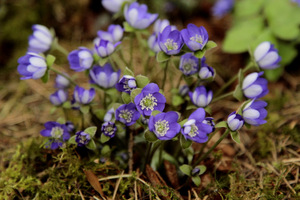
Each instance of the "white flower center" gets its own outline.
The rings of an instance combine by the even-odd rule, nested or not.
[[[165,136],[167,132],[169,129],[169,124],[167,120],[160,120],[156,122],[154,126],[155,126],[155,129],[156,133],[160,135],[161,136]]]
[[[51,136],[56,139],[62,138],[61,137],[63,133],[63,129],[59,127],[53,127],[51,131]]]
[[[189,127],[191,127],[191,129],[189,133],[187,134],[191,137],[195,137],[197,135],[198,131],[198,127],[194,124],[193,124]]]
[[[142,110],[146,109],[148,112],[149,108],[152,112],[154,110],[154,106],[158,105],[157,104],[157,100],[153,95],[149,93],[148,95],[143,98],[140,102],[140,105]]]
[[[104,131],[106,135],[113,135],[115,131],[114,132],[114,128],[110,125],[109,125],[105,127]]]
[[[77,143],[85,144],[87,140],[87,139],[86,135],[79,135],[79,142]]]
[[[197,67],[197,62],[196,64],[195,60],[191,59],[190,59],[186,60],[186,61],[183,66],[183,72],[186,74],[188,74],[195,70]]]
[[[163,44],[166,46],[167,50],[177,50],[178,48],[178,44],[175,42],[173,42],[173,39],[167,39],[167,41]]]
[[[192,37],[190,37],[190,40],[194,41],[201,44],[203,43],[203,38],[199,35],[197,34]]]
[[[119,116],[121,118],[125,120],[127,122],[125,123],[130,123],[132,119],[133,111],[130,111],[126,109],[125,110],[121,110]]]

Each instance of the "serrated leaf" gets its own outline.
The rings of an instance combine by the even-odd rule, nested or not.
[[[141,93],[142,89],[141,88],[137,88],[133,90],[132,90],[130,94],[131,102],[135,103],[134,102],[134,99],[137,95]]]
[[[75,142],[76,138],[76,135],[72,136],[68,141],[68,143],[73,144],[77,144],[76,140]]]
[[[199,50],[194,52],[194,56],[200,59],[204,57],[206,51],[205,47],[203,50]]]
[[[137,87],[139,88],[143,88],[150,82],[148,77],[141,75],[137,75],[136,77]]]
[[[107,136],[103,134],[101,134],[100,138],[100,142],[103,143],[104,143],[110,140],[110,137]]]
[[[200,186],[201,182],[201,180],[199,176],[193,176],[192,179],[193,182],[197,187]]]
[[[121,96],[124,103],[127,104],[131,102],[131,99],[129,94],[124,92],[122,92]]]
[[[89,134],[91,138],[93,138],[96,132],[97,128],[96,126],[91,126],[93,127],[89,127],[84,130],[85,133]]]
[[[182,148],[185,149],[190,147],[192,143],[192,141],[188,139],[186,140],[184,136],[181,134],[180,137],[180,143]]]
[[[132,70],[130,70],[127,66],[124,71],[124,75],[129,75],[134,77],[134,72],[133,74]]]
[[[228,128],[227,122],[226,121],[222,121],[218,123],[215,125],[215,128]]]
[[[183,173],[189,176],[191,176],[192,166],[185,164],[183,166],[182,164],[179,168]]]
[[[217,44],[213,41],[209,40],[205,46],[206,51],[207,50],[217,47]]]
[[[243,99],[243,92],[239,83],[236,87],[234,92],[233,95],[237,100],[242,101]]]
[[[90,142],[85,146],[89,149],[94,150],[96,149],[96,145],[93,139],[90,140]]]
[[[47,67],[51,67],[54,63],[56,59],[56,57],[52,55],[48,54],[46,58],[46,61]]]
[[[146,140],[150,142],[154,142],[158,140],[158,139],[154,133],[148,130],[147,129],[144,133],[144,136]]]
[[[232,138],[236,143],[240,144],[241,142],[240,141],[240,137],[238,131],[233,131],[235,132],[230,131],[230,134]]]
[[[156,54],[156,59],[158,63],[159,61],[159,63],[168,61],[170,59],[170,55],[167,55],[165,52],[161,51]]]

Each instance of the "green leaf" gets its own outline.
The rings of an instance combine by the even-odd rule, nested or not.
[[[212,111],[211,107],[207,106],[204,108],[205,112],[207,112],[209,114],[213,113],[212,112]]]
[[[222,121],[218,123],[215,125],[215,128],[228,128],[227,122],[226,121]]]
[[[98,119],[103,120],[106,113],[106,110],[104,109],[96,109],[98,110],[93,110],[94,114],[96,115]]]
[[[102,143],[104,143],[110,140],[110,137],[106,136],[103,134],[101,134],[100,141]]]
[[[50,114],[53,114],[57,109],[57,107],[55,106],[53,106],[50,111]]]
[[[131,99],[129,94],[125,92],[122,92],[121,96],[124,103],[127,104],[131,102]]]
[[[157,116],[156,115],[162,112],[158,110],[155,110],[151,112],[152,117],[153,116]]]
[[[48,68],[45,73],[41,78],[41,79],[43,83],[47,83],[49,79],[50,76]]]
[[[242,101],[243,99],[243,92],[239,83],[236,87],[234,92],[233,95],[237,100]]]
[[[192,143],[192,141],[188,139],[186,140],[182,134],[180,134],[180,143],[182,148],[185,149],[190,147]]]
[[[282,59],[280,63],[282,65],[286,65],[290,64],[297,55],[298,53],[297,49],[295,45],[289,42],[278,41],[278,52]],[[300,13],[300,9],[299,7],[299,11]]]
[[[73,144],[77,144],[76,140],[75,142],[76,136],[77,135],[72,136],[68,141],[68,143]]]
[[[52,55],[48,54],[46,58],[46,63],[48,68],[52,66],[54,63],[56,59],[56,57]]]
[[[185,119],[182,121],[178,123],[181,125],[181,128],[188,120],[189,119]]]
[[[101,155],[104,156],[109,156],[111,152],[111,149],[109,145],[104,145],[102,149],[101,150]]]
[[[199,176],[194,176],[193,175],[192,180],[197,187],[200,186],[201,182],[201,180]]]
[[[91,138],[93,138],[96,132],[97,128],[96,126],[91,126],[93,127],[89,127],[84,130],[85,133],[89,134]]]
[[[143,88],[150,82],[148,77],[141,75],[137,75],[136,77],[137,87],[139,88]]]
[[[243,72],[243,71],[241,68],[238,73],[238,84],[241,85],[242,85],[244,77]]]
[[[176,107],[182,104],[183,102],[184,104],[184,99],[179,95],[173,95],[172,98],[172,105]]]
[[[192,166],[185,164],[183,166],[182,164],[179,168],[183,173],[189,176],[191,176]]]
[[[117,103],[113,103],[112,106],[114,110],[116,110],[123,104]]]
[[[228,31],[227,31],[223,44],[223,49],[225,52],[232,53],[239,53],[246,52],[248,49],[250,45],[261,33],[264,27],[264,21],[263,17],[254,17],[238,22],[236,22],[234,26]]]
[[[64,124],[66,123],[66,121],[64,117],[59,117],[56,121],[57,123]]]
[[[265,1],[266,0],[244,0],[240,1],[236,1],[234,7],[235,5],[234,12],[234,17],[236,18],[249,17],[258,14],[261,10]]]
[[[205,47],[203,50],[199,50],[194,52],[194,56],[200,59],[204,57],[206,51]]]
[[[71,107],[71,102],[69,101],[67,101],[63,103],[62,107],[66,109],[70,109]]]
[[[101,57],[99,58],[98,63],[100,66],[104,66],[108,61],[109,57],[108,59],[108,56],[103,58]]]
[[[201,170],[199,172],[198,175],[201,175],[205,173],[206,169],[207,169],[205,165],[199,165],[194,168],[197,168]]]
[[[155,134],[147,129],[144,133],[144,136],[146,140],[150,142],[154,142],[158,140],[158,139]]]
[[[80,107],[80,111],[84,114],[85,114],[89,113],[90,107],[91,106],[85,105],[84,105]]]
[[[157,62],[162,63],[160,62],[165,62],[169,60],[171,56],[166,54],[165,52],[161,51],[156,54],[156,58]]]
[[[129,75],[134,77],[134,72],[133,74],[132,70],[130,70],[127,66],[124,71],[124,75]]]
[[[217,44],[213,41],[209,40],[205,46],[205,48],[204,46],[205,50],[207,50],[217,47]]]
[[[134,100],[137,95],[141,93],[142,89],[141,88],[137,88],[133,90],[132,90],[130,95],[131,101],[132,102],[134,103]]]
[[[253,56],[254,51],[258,45],[265,41],[268,41],[272,43],[277,49],[278,47],[277,40],[276,38],[270,29],[271,28],[265,28],[251,44],[250,46],[251,48],[251,52]]]
[[[240,141],[240,137],[238,131],[233,131],[235,132],[231,131],[230,130],[230,134],[232,138],[236,143],[240,144],[241,142]]]
[[[96,145],[93,139],[90,140],[90,142],[85,146],[89,149],[94,150],[96,149]]]
[[[123,25],[125,32],[135,32],[136,31],[135,28],[134,28],[127,23],[128,22],[123,22]]]

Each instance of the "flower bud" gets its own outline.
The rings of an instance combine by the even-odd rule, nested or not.
[[[102,4],[105,9],[113,13],[116,13],[120,11],[123,3],[127,1],[128,0],[102,0]]]
[[[258,72],[260,73],[254,72],[246,76],[244,80],[243,79],[242,88],[243,92],[246,97],[251,99],[256,98],[260,98],[266,95],[269,91],[267,85],[268,83],[266,79],[262,78],[259,77],[262,76],[264,72]]]
[[[189,94],[190,98],[194,105],[196,105],[198,107],[206,107],[211,101],[213,96],[213,92],[210,90],[207,91],[205,87],[203,86],[198,86],[195,90],[194,92],[189,92]]]
[[[76,86],[74,92],[73,96],[75,100],[75,102],[82,104],[89,104],[93,99],[95,95],[95,90],[96,89],[92,88],[88,90],[85,90],[85,89],[78,86]]]
[[[68,59],[70,66],[71,69],[77,71],[75,72],[80,72],[89,69],[92,65],[94,60],[92,51],[84,47],[80,47],[79,50],[74,50],[68,55]]]
[[[128,75],[124,75],[119,81],[116,85],[116,89],[121,92],[125,92],[129,94],[132,90],[137,88],[137,86],[136,79],[132,76]]]
[[[246,123],[251,125],[258,126],[267,122],[263,119],[267,116],[267,112],[265,108],[267,105],[268,104],[264,101],[260,100],[255,100],[255,99],[253,100],[247,104],[246,105],[243,109],[242,114],[244,119]]]
[[[255,60],[261,69],[274,69],[279,67],[279,64],[277,64],[281,61],[281,57],[278,54],[278,50],[274,48],[274,45],[269,42],[265,41],[266,42],[263,42],[257,46],[254,52],[254,56]]]
[[[68,79],[63,76],[58,74],[55,80],[55,87],[59,89],[65,89],[69,86],[70,82]],[[68,76],[67,74],[64,75]]]
[[[241,129],[244,124],[244,120],[243,117],[235,112],[232,112],[228,117],[227,121],[228,127],[229,127],[231,131],[236,131],[240,129]]]
[[[28,52],[43,53],[49,50],[53,41],[53,37],[49,29],[46,27],[42,25],[37,24],[32,26],[33,33],[30,37],[29,35],[29,42],[28,40],[29,45]]]
[[[62,89],[59,90],[54,93],[50,95],[50,100],[53,105],[58,106],[62,105],[63,103],[67,101],[67,97],[68,95],[66,91]]]

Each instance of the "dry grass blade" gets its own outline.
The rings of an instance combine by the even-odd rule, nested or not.
[[[103,192],[100,184],[96,175],[90,170],[83,170],[86,176],[88,181],[92,186],[100,195],[103,198],[101,199],[105,199],[104,196],[105,196]]]
[[[119,186],[121,181],[123,177],[124,172],[123,170],[116,184],[113,195],[112,199],[115,200]]]

